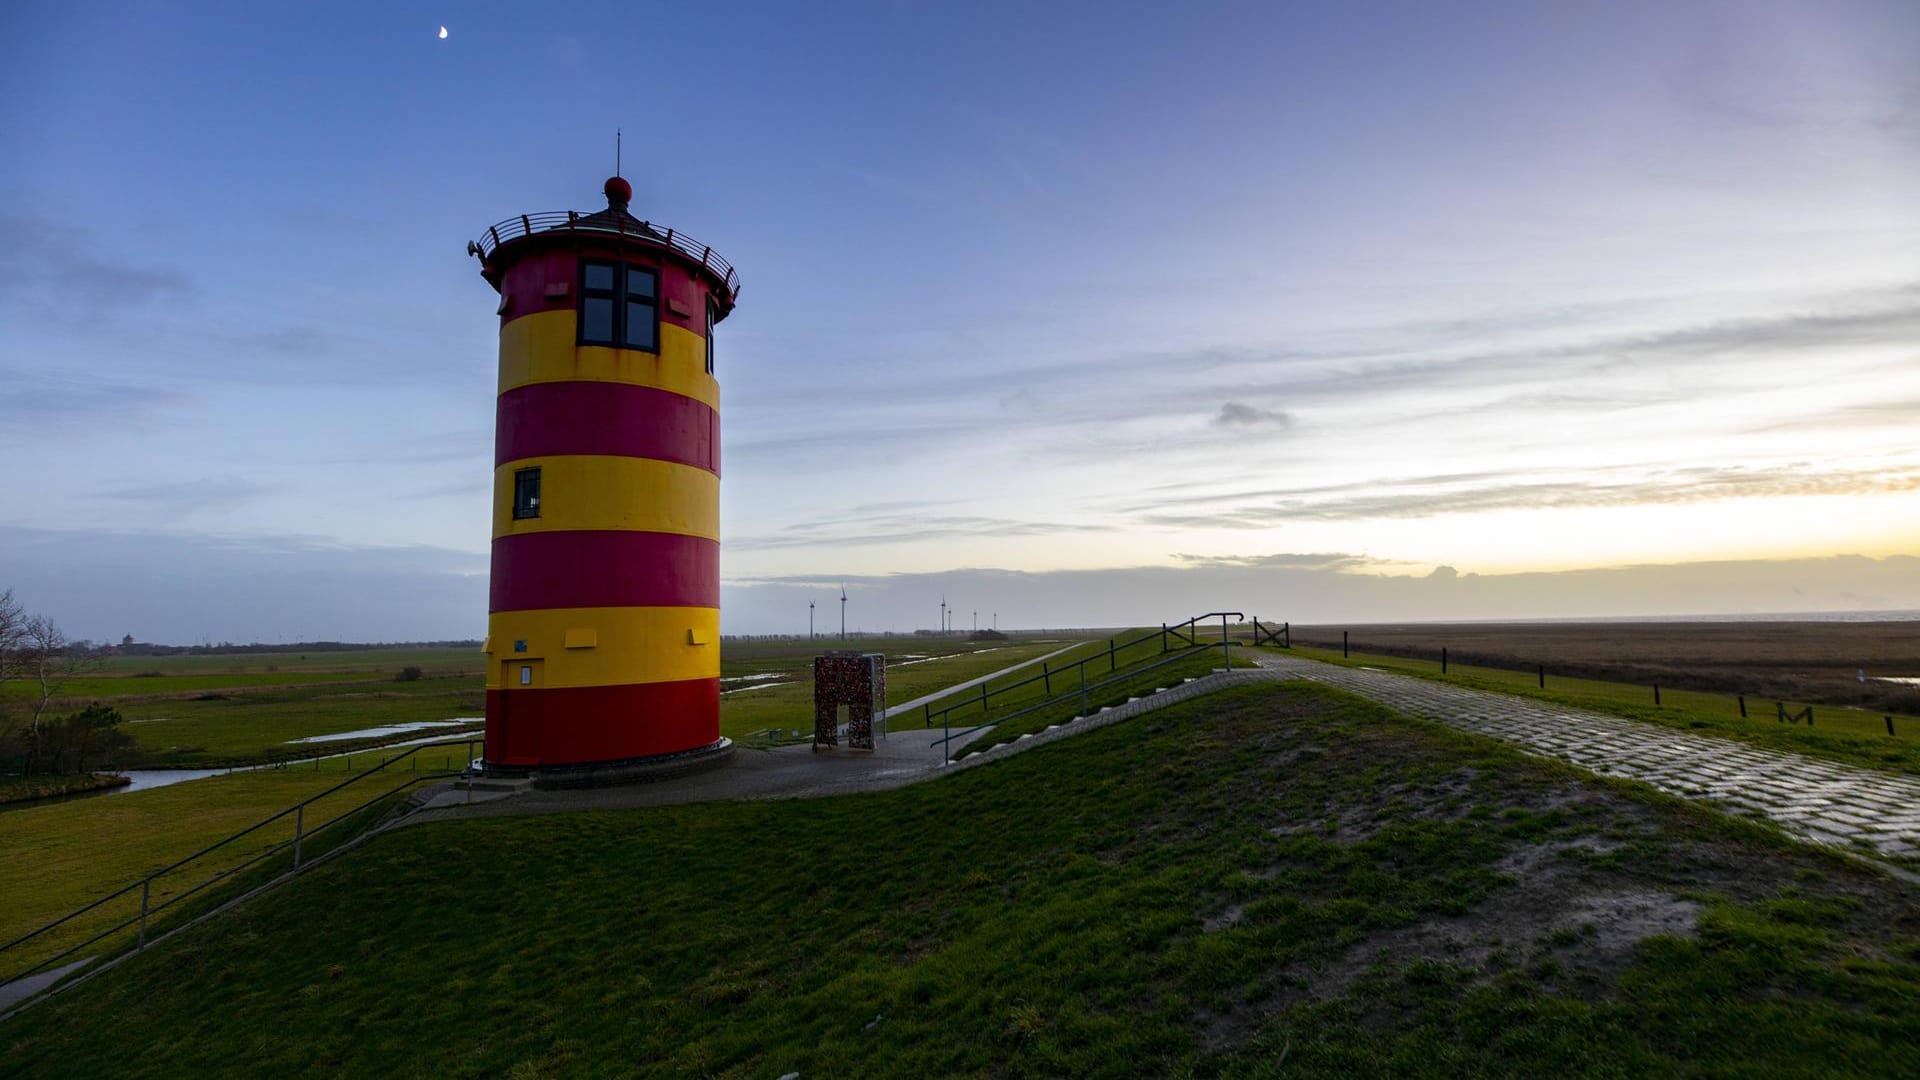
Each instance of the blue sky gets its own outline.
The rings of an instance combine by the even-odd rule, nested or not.
[[[722,328],[726,629],[788,630],[827,581],[852,581],[869,627],[930,625],[942,586],[1014,626],[1169,618],[1188,588],[1281,616],[1328,619],[1920,607],[1920,452],[1911,437],[1920,401],[1920,9],[1909,3],[1726,4],[778,5],[16,5],[1,13],[0,450],[12,462],[13,512],[0,521],[0,584],[91,637],[474,637],[484,616],[495,301],[462,250],[487,224],[524,211],[595,207],[620,126],[637,212],[711,243],[742,270],[741,307]],[[1489,587],[1435,608],[1429,577],[1438,567]],[[1622,566],[1625,582],[1601,593],[1554,585]],[[1670,566],[1697,564],[1719,591],[1678,590]],[[1139,583],[1139,611],[1111,601],[1125,581]]]

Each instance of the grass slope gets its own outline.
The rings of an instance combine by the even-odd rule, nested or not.
[[[1814,727],[1778,722],[1772,701],[1748,700],[1750,717],[1740,717],[1736,698],[1727,695],[1662,688],[1660,706],[1653,705],[1651,687],[1548,674],[1546,689],[1539,688],[1536,673],[1452,664],[1443,676],[1436,661],[1355,652],[1343,659],[1339,650],[1296,645],[1292,650],[1272,650],[1351,667],[1370,667],[1482,690],[1491,690],[1741,740],[1755,745],[1868,767],[1920,775],[1920,718],[1895,718],[1895,736],[1887,735],[1882,716],[1834,706],[1816,705]],[[1788,709],[1800,709],[1803,703],[1788,702]]]
[[[1910,894],[1876,875],[1748,825],[1393,714],[1328,689],[1293,684],[1220,694],[914,788],[801,803],[748,803],[440,824],[403,830],[0,1027],[9,1076],[262,1074],[290,1070],[392,1075],[1024,1076],[1470,1074],[1913,1075],[1920,1067],[1920,975]]]

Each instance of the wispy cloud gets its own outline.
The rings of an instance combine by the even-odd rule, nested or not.
[[[24,433],[33,430],[62,428],[85,421],[109,418],[120,423],[154,408],[179,404],[187,399],[183,393],[149,386],[103,379],[47,374],[32,371],[0,369],[0,381],[4,381],[6,391],[0,394],[0,432]]]
[[[728,549],[747,551],[810,547],[854,547],[955,538],[1009,538],[1045,536],[1066,533],[1094,533],[1111,531],[1114,526],[1100,523],[1051,522],[984,516],[922,514],[877,514],[794,524],[777,533],[726,537]]]
[[[1269,427],[1283,429],[1291,425],[1292,420],[1289,414],[1283,411],[1262,408],[1235,401],[1230,401],[1223,404],[1218,412],[1210,422],[1214,427]]]
[[[209,477],[182,482],[135,485],[104,490],[97,493],[95,497],[116,502],[171,509],[180,515],[243,504],[265,495],[272,490],[269,485],[234,477]]]
[[[1431,491],[1432,478],[1399,482],[1382,479],[1372,493],[1322,497],[1327,490],[1311,488],[1238,497],[1231,494],[1200,495],[1195,502],[1228,504],[1211,511],[1171,512],[1155,506],[1139,506],[1138,521],[1159,526],[1259,529],[1290,521],[1331,521],[1428,517],[1461,513],[1687,503],[1743,498],[1880,494],[1920,490],[1920,467],[1899,466],[1873,470],[1824,470],[1803,463],[1771,468],[1714,467],[1670,469],[1630,480],[1578,479],[1471,484]],[[1337,490],[1351,491],[1366,485],[1341,485]]]
[[[0,214],[0,303],[96,320],[162,300],[186,298],[195,292],[193,283],[182,270],[161,264],[102,255],[89,235],[73,226],[39,217]]]

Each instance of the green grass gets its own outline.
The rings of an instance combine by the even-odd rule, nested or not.
[[[384,758],[398,758],[405,751],[389,750],[286,768],[233,773],[153,789],[0,811],[0,884],[0,942],[4,942],[104,896],[344,780]],[[293,835],[291,818],[183,868],[155,885],[151,899],[157,903],[244,862],[248,857]],[[0,955],[0,978],[87,938],[138,910],[137,893],[92,913],[22,949]],[[305,821],[314,826],[382,790],[369,780],[317,802]],[[393,774],[388,787],[420,771],[465,765],[464,750],[434,747],[406,760],[406,772]]]
[[[1172,688],[1187,679],[1203,677],[1221,668],[1221,653],[1211,650],[1196,655],[1166,658],[1166,662],[1146,670],[1121,669],[1117,676],[1103,671],[1083,700],[1079,694],[1071,693],[1062,700],[1043,705],[1031,700],[1010,709],[996,705],[988,718],[972,716],[971,723],[992,722],[992,728],[956,750],[958,755],[1017,740],[1023,734],[1038,733],[1050,726],[1067,723],[1077,716],[1092,716],[1103,708],[1122,705],[1134,697],[1145,697],[1159,689]],[[1235,656],[1234,668],[1252,667],[1252,662]]]
[[[374,650],[309,655],[309,664],[328,662],[338,670],[285,670],[287,657],[121,657],[138,671],[159,670],[160,677],[141,677],[118,671],[70,681],[61,693],[111,702],[122,713],[137,744],[133,756],[115,763],[122,767],[198,767],[248,764],[308,755],[316,748],[293,740],[387,725],[483,716],[482,664],[467,650]],[[722,653],[722,678],[772,672],[786,677],[778,686],[722,694],[721,733],[735,737],[770,727],[809,729],[812,723],[812,658],[841,644],[833,640],[725,643]],[[1000,645],[949,639],[853,640],[848,647],[929,657],[917,663],[891,663],[888,674],[890,698],[897,703],[1060,649],[1065,642],[1015,639]],[[391,681],[402,662],[422,667],[426,677],[412,682]],[[213,670],[221,662],[247,660],[245,673]],[[329,743],[323,749],[347,749],[348,743]]]
[[[370,726],[480,714],[479,679],[441,677],[355,690],[319,687],[232,696],[219,700],[123,704],[149,767],[189,768],[254,762],[271,755],[356,752],[261,772],[233,773],[153,790],[17,810],[0,815],[0,850],[84,853],[85,873],[67,859],[25,860],[0,868],[0,942],[132,882],[145,873],[270,815],[376,762],[407,756],[406,748],[380,749],[361,742],[292,746],[285,740]],[[807,678],[779,688],[723,697],[721,726],[729,735],[777,725],[810,729],[812,718],[811,662],[822,642],[730,644],[728,663],[740,674],[776,670]],[[909,694],[950,685],[1059,649],[1062,642],[1017,642],[998,648],[944,640],[918,651],[945,658],[894,669]],[[258,844],[241,844],[178,879],[188,885],[261,849]],[[441,747],[407,759],[407,767],[425,770],[464,764],[463,751]],[[49,940],[56,945],[70,944],[125,914],[124,903]],[[374,789],[357,787],[327,805],[363,799]],[[12,970],[11,961],[3,961],[0,976]],[[279,830],[261,838],[284,839]],[[421,732],[447,738],[453,733]]]
[[[125,779],[106,774],[86,773],[82,774],[0,778],[0,805],[15,803],[26,803],[48,798],[77,794],[124,786]]]
[[[116,705],[127,722],[122,729],[134,736],[136,757],[120,764],[138,767],[191,767],[250,763],[350,748],[348,743],[300,744],[293,740],[400,723],[483,716],[484,706],[480,676],[447,677],[353,687],[323,686],[233,694],[215,698],[154,701]]]
[[[485,655],[476,647],[427,647],[384,649],[356,649],[302,653],[220,653],[162,656],[116,656],[103,658],[101,677],[125,676],[154,671],[169,675],[249,674],[254,675],[301,672],[395,672],[404,666],[418,666],[429,672],[479,672],[485,669]]]
[[[1739,822],[1393,714],[1326,688],[1292,684],[1215,695],[925,785],[807,803],[740,803],[435,824],[398,831],[0,1027],[10,1077],[254,1075],[292,1070],[353,1075],[1070,1076],[1635,1075],[1912,1075],[1920,1068],[1915,909],[1886,879]],[[1698,933],[1617,943],[1569,903],[1628,891],[1692,897]],[[1431,943],[1473,926],[1493,939],[1462,955]]]
[[[1539,689],[1536,673],[1452,664],[1442,676],[1438,662],[1357,652],[1345,660],[1337,649],[1296,646],[1291,650],[1272,650],[1351,667],[1368,667],[1435,680],[1474,689],[1491,690],[1739,740],[1756,745],[1857,765],[1911,774],[1920,773],[1920,718],[1895,717],[1895,736],[1887,735],[1882,716],[1836,706],[1814,705],[1814,726],[1778,722],[1773,701],[1748,699],[1749,718],[1739,716],[1737,699],[1729,695],[1661,688],[1661,705],[1655,707],[1651,687],[1547,674],[1547,688]],[[1804,703],[1787,702],[1790,713],[1805,707]]]
[[[781,651],[735,659],[723,649],[723,676],[781,671],[790,675],[790,681],[767,688],[722,693],[721,734],[736,738],[770,728],[810,731],[813,724],[812,659],[835,643],[801,641]],[[939,640],[931,644],[922,641],[852,642],[851,646],[875,652],[898,644],[902,652],[888,654],[887,685],[889,701],[896,704],[1059,650],[1068,643],[1056,640],[1034,642],[1017,640],[993,645]],[[988,683],[996,687],[1026,676],[1024,672]],[[917,662],[901,663],[899,656],[917,654],[928,658]],[[895,720],[894,727],[920,726],[911,718]]]

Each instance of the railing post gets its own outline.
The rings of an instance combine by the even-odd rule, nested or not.
[[[1050,672],[1047,662],[1043,661],[1043,689],[1047,697],[1051,697]]]
[[[950,719],[950,709],[943,711],[943,764],[951,764]]]
[[[1223,669],[1230,674],[1231,668],[1231,643],[1228,634],[1227,614],[1222,613]]]
[[[146,941],[147,922],[149,909],[151,876],[142,882],[142,896],[137,951],[143,951]]]
[[[1085,660],[1080,663],[1080,713],[1083,717],[1087,715],[1088,702],[1086,688],[1086,679]]]
[[[1163,655],[1168,649],[1168,633],[1167,624],[1163,622],[1161,630],[1161,647]]]
[[[981,683],[981,696],[983,712],[983,723],[990,717],[990,706],[988,700],[988,689],[986,683]]]
[[[296,834],[294,844],[294,852],[293,867],[298,869],[302,861],[302,852],[304,828],[304,805],[296,806]]]
[[[1115,645],[1114,639],[1109,638],[1109,658],[1110,672],[1117,670],[1116,664]]]
[[[930,728],[931,724],[931,705],[928,703],[923,706],[923,728]]]

